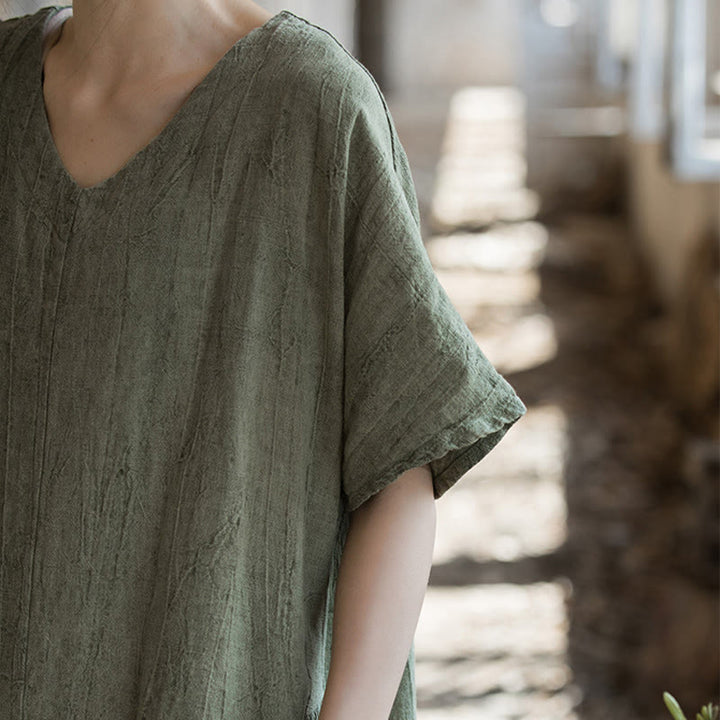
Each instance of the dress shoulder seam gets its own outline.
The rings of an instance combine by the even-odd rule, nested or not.
[[[359,66],[370,79],[382,103],[388,127],[391,143],[393,170],[397,171],[395,140],[390,113],[386,100],[375,78],[366,66],[356,57],[328,30],[310,21],[305,18],[292,13],[296,17],[303,22],[308,25],[319,30],[331,38],[350,59],[355,65]]]

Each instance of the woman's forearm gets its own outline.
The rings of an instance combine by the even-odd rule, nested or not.
[[[353,512],[339,568],[335,596],[331,661],[326,689],[318,720],[387,720],[405,667],[425,594],[432,562],[436,517],[430,469],[426,465],[407,471]]]

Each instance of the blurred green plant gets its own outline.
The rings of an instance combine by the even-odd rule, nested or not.
[[[668,692],[663,692],[663,699],[674,720],[687,720],[676,699]],[[696,714],[696,720],[718,720],[720,713],[720,708],[711,702],[707,705],[703,706],[700,712]]]

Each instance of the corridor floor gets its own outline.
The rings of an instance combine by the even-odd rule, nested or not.
[[[416,180],[427,251],[441,282],[489,359],[515,388],[529,409],[501,443],[438,503],[438,522],[433,567],[415,638],[418,718],[427,720],[661,720],[668,715],[661,698],[641,717],[627,698],[627,667],[641,655],[649,578],[635,584],[635,577],[666,555],[661,530],[665,505],[656,503],[657,488],[667,473],[665,462],[678,437],[674,419],[651,392],[652,306],[622,217],[566,212],[541,222],[535,218],[540,199],[524,185],[522,107],[513,89],[477,89],[454,95],[451,103],[387,98]]]

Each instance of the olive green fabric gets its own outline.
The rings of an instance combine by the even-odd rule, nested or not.
[[[430,462],[437,499],[491,450],[527,408],[485,357],[435,277],[420,236],[418,208],[407,159],[382,95],[370,74],[329,32],[285,9],[237,42],[206,76],[162,132],[107,181],[83,189],[65,171],[49,131],[41,85],[41,50],[44,25],[63,5],[0,22],[0,406],[2,495],[0,630],[0,709],[7,720],[304,720],[317,718],[329,665],[335,580],[351,511],[407,469]],[[392,708],[391,720],[416,717],[413,646]]]

